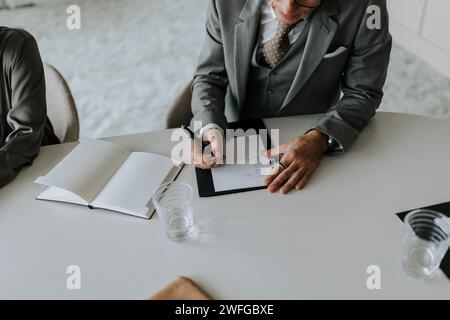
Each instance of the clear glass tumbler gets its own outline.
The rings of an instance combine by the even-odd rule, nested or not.
[[[194,230],[194,224],[192,206],[191,201],[192,203],[193,190],[189,184],[178,182],[169,182],[161,185],[155,193],[152,199],[156,210],[161,222],[164,231],[169,239],[176,241],[184,241],[192,235]]]
[[[403,266],[406,272],[411,276],[415,278],[432,278],[439,266],[450,245],[450,238],[449,233],[441,228],[437,221],[447,217],[443,214],[432,210],[424,209],[420,209],[409,212],[404,220],[405,226],[405,230],[403,238]]]

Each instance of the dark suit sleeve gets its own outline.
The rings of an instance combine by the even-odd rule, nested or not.
[[[0,149],[0,187],[4,186],[16,177],[22,166],[31,164],[33,159],[37,156],[42,141],[46,123],[46,112],[45,83],[43,67],[37,45],[34,39],[29,35],[24,37],[22,33],[20,37],[13,36],[9,41],[7,50],[12,50],[10,65],[11,108],[7,115],[7,122],[13,131],[7,137],[4,144]]]
[[[194,116],[193,121],[201,121],[203,126],[214,123],[225,129],[228,124],[224,113],[225,107],[225,97],[228,84],[228,79],[225,64],[220,21],[215,0],[210,0],[210,4],[208,9],[206,27],[206,38],[203,46],[195,73],[192,89],[192,98],[191,105]]]
[[[381,29],[368,29],[367,20],[373,14],[365,11],[353,44],[350,53],[343,76],[343,96],[339,102],[330,108],[328,112],[312,126],[333,138],[346,150],[352,143],[374,115],[381,102],[383,95],[383,87],[386,79],[392,43],[392,39],[389,30],[389,19],[385,0],[368,0],[368,6],[375,5],[381,9]]]

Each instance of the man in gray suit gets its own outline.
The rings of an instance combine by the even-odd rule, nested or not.
[[[199,133],[211,145],[216,160],[222,160],[221,145],[227,122],[250,118],[262,118],[323,113],[319,120],[305,133],[267,152],[269,156],[283,154],[278,171],[267,177],[265,182],[270,192],[281,191],[284,195],[293,189],[301,190],[319,165],[323,154],[336,154],[348,149],[366,125],[381,103],[391,48],[392,40],[388,30],[388,18],[386,0],[210,0],[206,26],[207,34],[194,78],[192,103],[193,121],[201,121],[202,127]],[[211,168],[221,161],[209,161],[197,149],[194,156],[204,162],[198,167]],[[371,19],[378,19],[382,23],[370,23]]]

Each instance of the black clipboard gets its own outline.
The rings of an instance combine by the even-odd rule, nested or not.
[[[211,170],[206,170],[195,168],[199,195],[201,197],[209,197],[245,192],[259,190],[268,188],[266,186],[252,187],[254,188],[237,189],[215,192],[213,180]],[[249,129],[254,129],[258,135],[261,129],[266,129],[265,125],[262,119],[251,119],[237,122],[233,122],[228,124],[228,129],[241,129],[245,131]],[[270,149],[271,147],[270,135],[267,133],[267,149]]]
[[[436,211],[441,213],[445,215],[450,218],[450,202],[444,202],[446,203],[442,203],[426,207],[418,208],[416,209],[428,209]],[[450,250],[448,250],[442,261],[440,265],[440,268],[449,280],[450,280]],[[397,213],[397,216],[403,221],[408,213],[413,210],[410,210],[399,213]]]

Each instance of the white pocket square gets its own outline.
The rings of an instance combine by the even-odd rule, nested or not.
[[[324,59],[331,58],[336,56],[342,53],[347,50],[347,48],[343,46],[339,47],[338,49],[331,53],[326,54],[324,57]]]

